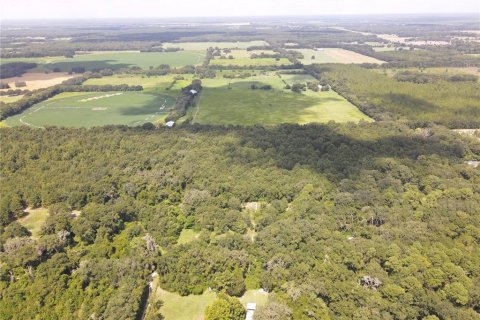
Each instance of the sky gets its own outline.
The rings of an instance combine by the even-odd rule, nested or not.
[[[239,16],[271,16],[300,15],[381,14],[392,13],[396,14],[407,13],[475,13],[480,14],[480,0],[334,0],[0,0],[1,19],[44,19],[48,18],[65,19],[90,18],[153,18]]]

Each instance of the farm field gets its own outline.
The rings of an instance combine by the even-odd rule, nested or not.
[[[15,96],[0,96],[0,101],[4,103],[11,103],[19,100],[24,96],[22,95],[19,95]]]
[[[71,58],[67,58],[63,57],[47,59],[43,58],[28,60],[30,62],[43,63],[35,69],[38,70],[51,70],[58,68],[65,73],[76,67],[82,67],[87,70],[106,69],[104,68],[116,69],[135,66],[146,69],[152,66],[157,66],[161,64],[167,64],[173,67],[181,67],[187,65],[194,65],[199,64],[203,61],[204,53],[184,51],[176,52],[136,52],[126,51],[114,52],[108,51],[106,52],[96,52],[85,54],[78,54]],[[2,63],[22,61],[28,61],[23,59],[12,58],[14,59],[2,59]]]
[[[213,59],[210,61],[210,65],[217,66],[254,66],[252,67],[259,66],[275,66],[290,65],[292,64],[288,59],[284,58],[277,59],[273,58],[256,58],[254,59],[247,57],[243,58],[225,59]]]
[[[48,73],[32,72],[28,72],[18,77],[6,78],[1,80],[4,83],[8,83],[11,89],[16,89],[15,82],[22,81],[26,83],[26,87],[22,87],[19,89],[26,90],[33,90],[45,88],[59,84],[68,79],[76,76],[63,72]],[[10,89],[0,89],[0,91],[7,91]]]
[[[233,48],[244,49],[254,46],[266,46],[269,44],[264,41],[248,41],[246,42],[193,42],[163,43],[162,47],[167,48],[182,48],[183,50],[196,51],[204,51],[211,47],[217,47],[223,49],[235,49]]]
[[[193,78],[192,75],[184,74],[186,75],[176,75],[154,76],[133,75],[125,74],[122,74],[99,78],[92,78],[83,83],[83,85],[118,85],[125,84],[133,86],[134,85],[139,85],[143,86],[145,92],[162,90],[167,92],[170,90],[178,90],[190,84]],[[167,89],[173,82],[177,78],[173,86],[168,91]],[[180,77],[184,79],[178,79]]]
[[[370,57],[351,51],[343,49],[337,48],[326,48],[321,50],[305,49],[297,49],[293,50],[303,53],[304,57],[301,61],[305,65],[320,63],[331,63],[352,64],[372,63],[381,64],[385,62],[371,57]],[[313,60],[312,57],[316,57]]]
[[[27,209],[28,214],[18,220],[19,223],[30,231],[33,239],[37,238],[40,234],[41,228],[43,224],[46,220],[49,214],[48,209],[44,208],[39,208],[35,209]]]
[[[73,93],[63,93],[36,105],[19,114],[6,119],[5,123],[9,126],[26,125],[34,127],[58,126],[63,127],[89,127],[107,125],[127,125],[131,126],[140,125],[147,122],[155,122],[162,121],[175,101],[175,97],[164,95],[156,95],[139,92],[96,92],[92,93],[78,92]]]
[[[307,91],[300,93],[296,93],[283,89],[285,85],[281,78],[272,73],[245,79],[208,79],[204,79],[203,84],[204,88],[196,107],[191,112],[194,123],[211,124],[252,125],[257,124],[272,125],[282,123],[298,123],[303,124],[313,122],[326,122],[330,121],[345,122],[352,121],[357,122],[361,120],[370,121],[372,120],[334,91],[322,92]],[[272,85],[272,90],[253,90],[249,87],[254,83],[259,86],[267,84]],[[284,81],[288,83],[301,82],[292,76]],[[303,75],[302,80],[309,79]]]

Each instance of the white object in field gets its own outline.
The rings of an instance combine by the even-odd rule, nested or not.
[[[169,121],[165,123],[166,128],[167,127],[171,127],[170,128],[174,126],[175,124],[175,122],[173,121]]]
[[[245,320],[253,320],[253,316],[256,309],[256,303],[247,303],[247,311]]]
[[[193,95],[196,95],[198,92],[196,90],[192,89],[191,91],[190,89],[190,93]]]

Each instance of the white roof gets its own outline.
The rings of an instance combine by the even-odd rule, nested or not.
[[[169,121],[165,123],[165,126],[169,127],[173,127],[175,123],[174,121]]]
[[[193,94],[197,94],[197,91],[193,89],[189,91]]]
[[[247,310],[256,310],[256,303],[247,303]]]

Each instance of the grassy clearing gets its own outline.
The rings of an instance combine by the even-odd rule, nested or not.
[[[301,52],[305,57],[300,61],[306,65],[318,63],[335,63],[348,64],[352,63],[356,64],[369,63],[374,63],[381,64],[385,62],[371,57],[370,57],[351,51],[338,48],[326,48],[324,49],[319,49],[315,50],[311,49],[295,49],[295,51]]]
[[[4,103],[11,103],[19,100],[24,96],[22,95],[19,95],[15,96],[0,96],[0,101]]]
[[[190,75],[180,75],[185,79],[181,80],[177,80],[173,86],[168,90],[167,89],[178,75],[153,76],[149,77],[140,75],[134,75],[123,74],[100,78],[93,78],[86,81],[83,85],[118,85],[122,84],[133,85],[142,85],[146,93],[147,92],[156,92],[161,91],[164,93],[168,93],[168,91],[172,91],[179,90],[184,87],[191,83],[193,77]]]
[[[195,240],[200,236],[200,232],[196,231],[192,229],[183,229],[177,241],[177,244],[185,244],[191,242]]]
[[[259,66],[275,66],[290,65],[292,64],[288,59],[284,58],[279,58],[278,60],[273,58],[256,58],[254,59],[247,57],[243,58],[225,59],[214,59],[210,61],[210,65],[219,66]]]
[[[81,93],[63,93],[36,105],[15,116],[5,119],[8,126],[26,125],[34,127],[56,126],[67,127],[86,127],[101,126],[111,124],[135,126],[148,122],[158,122],[165,118],[170,108],[175,103],[175,97],[167,95],[157,95],[140,92],[103,92]]]
[[[313,82],[317,81],[315,78],[308,74],[280,74],[281,78],[286,82],[291,85],[295,83],[300,83]]]
[[[335,92],[331,91],[325,92],[318,92],[308,91],[301,93],[296,93],[283,89],[285,85],[280,77],[274,74],[265,74],[245,79],[225,79],[221,78],[207,79],[203,82],[204,88],[196,108],[192,111],[194,123],[210,124],[255,125],[253,124],[273,125],[281,123],[298,123],[303,124],[313,122],[321,123],[330,121],[345,122],[357,122],[361,120],[373,121],[361,112],[357,108]],[[253,90],[249,87],[254,83],[260,85],[268,84],[272,86],[273,90]],[[309,78],[301,75],[304,81]],[[292,76],[289,81],[296,78]]]
[[[205,308],[216,300],[216,293],[212,291],[207,291],[200,295],[179,296],[179,294],[167,292],[159,287],[158,286],[155,292],[157,298],[163,302],[163,304],[160,310],[161,314],[163,315],[165,320],[199,320],[203,319],[204,312]]]
[[[210,47],[217,47],[223,49],[232,49],[236,48],[241,49],[245,49],[252,46],[265,46],[269,44],[264,41],[249,41],[247,42],[190,42],[168,43],[164,43],[163,46],[165,48],[182,48],[183,50],[198,51],[204,51]]]
[[[266,305],[268,301],[268,293],[263,290],[255,289],[257,290],[247,290],[242,297],[239,298],[240,302],[246,307],[247,303],[256,303],[257,307]]]
[[[17,221],[26,228],[32,233],[32,238],[38,238],[43,224],[46,220],[49,214],[48,209],[42,208],[35,209],[27,209],[28,214]]]

